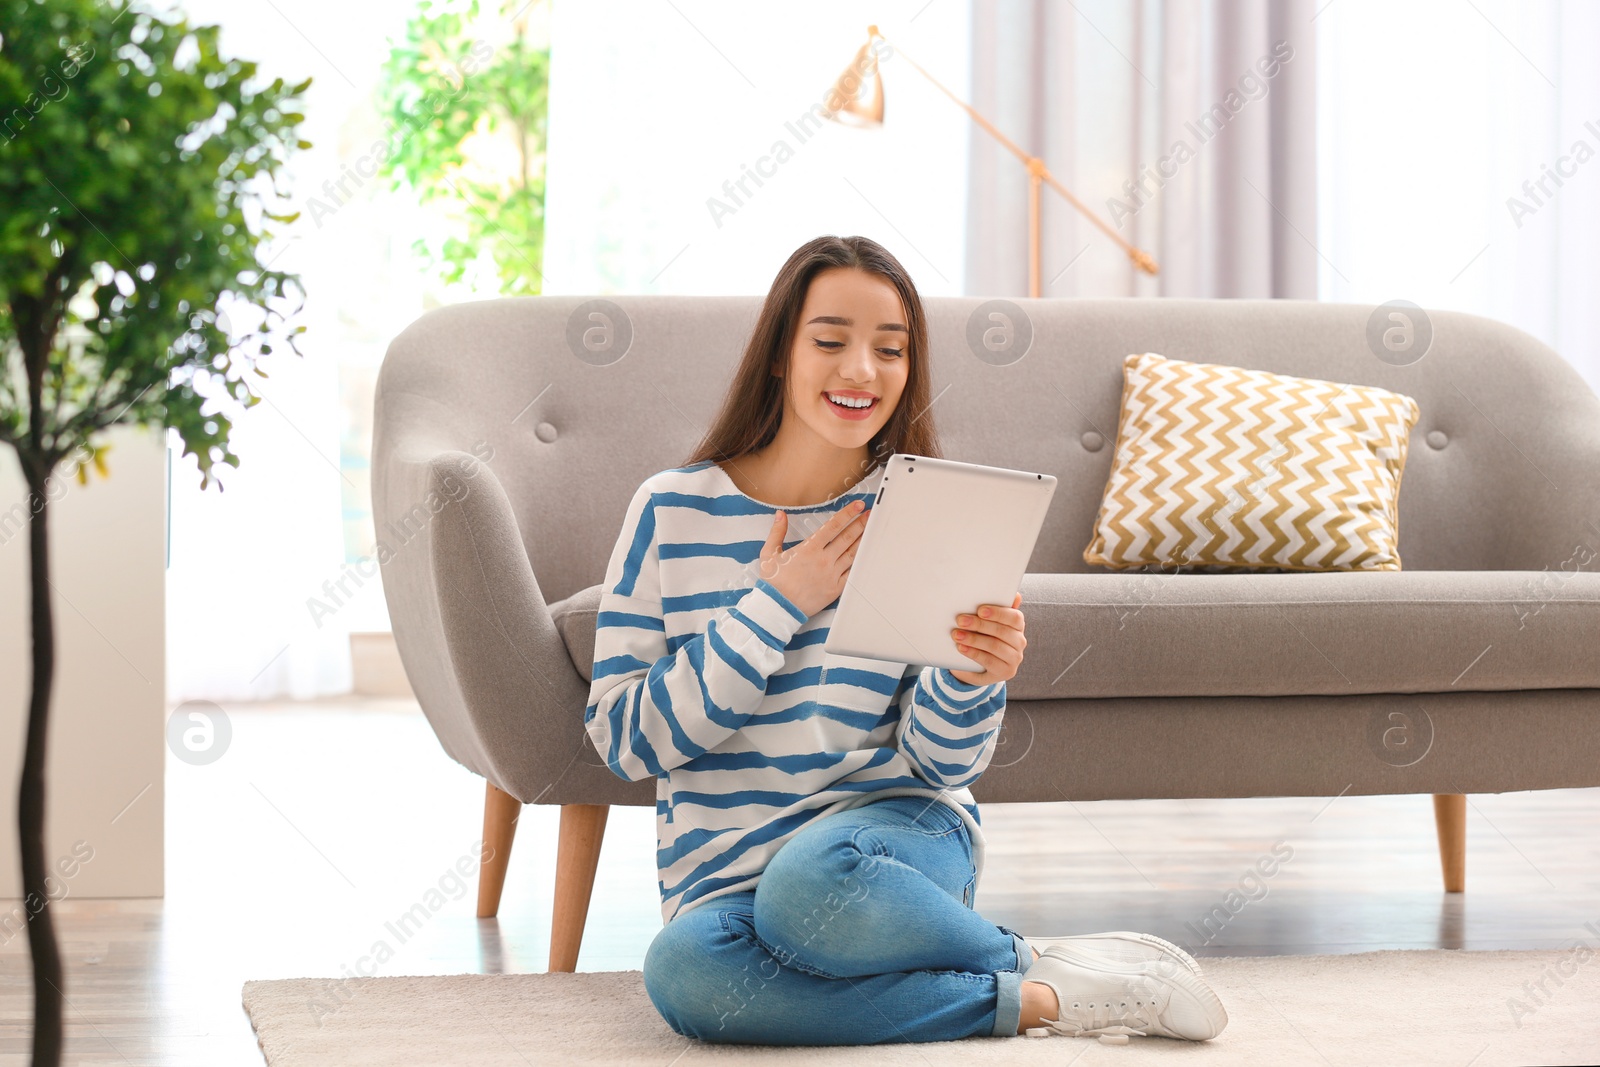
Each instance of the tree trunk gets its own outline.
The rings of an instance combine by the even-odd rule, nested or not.
[[[48,504],[44,481],[49,472],[34,472],[23,462],[31,494],[39,505],[30,522],[31,603],[32,607],[32,688],[25,753],[18,799],[18,823],[25,909],[34,982],[34,1022],[32,1067],[59,1067],[62,1047],[62,1000],[64,995],[61,960],[53,928],[46,883],[48,872],[44,852],[45,781],[48,720],[54,668],[54,635],[49,583]]]

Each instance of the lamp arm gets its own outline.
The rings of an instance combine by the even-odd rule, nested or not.
[[[960,107],[968,113],[970,117],[988,132],[1025,164],[1032,157],[1004,135],[981,114],[952,92],[914,61],[898,46],[893,46],[898,54]]]
[[[1003,134],[986,118],[934,78],[898,46],[893,46],[900,56],[965,111],[972,119],[1018,158],[1028,168],[1029,172],[1045,181],[1112,240],[1122,247],[1136,267],[1153,276],[1160,270],[1151,256],[1127,242],[1059,182],[1040,159],[1027,153]]]
[[[1042,179],[1065,198],[1106,235],[1122,247],[1137,267],[1154,276],[1159,270],[1155,261],[1146,252],[1133,246],[1116,233],[1097,215],[1092,212],[1061,184],[1041,162],[1039,168]]]

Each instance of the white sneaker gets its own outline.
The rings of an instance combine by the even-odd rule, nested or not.
[[[1050,945],[1075,946],[1090,949],[1095,953],[1123,963],[1138,963],[1168,959],[1180,964],[1197,976],[1203,975],[1201,967],[1192,955],[1170,942],[1151,934],[1127,931],[1109,931],[1087,934],[1056,937],[1024,938],[1031,948],[1043,953]]]
[[[1045,949],[1023,980],[1046,983],[1056,994],[1059,1004],[1057,1018],[1040,1020],[1054,1033],[1077,1037],[1110,1034],[1154,1035],[1196,1041],[1213,1039],[1227,1026],[1227,1015],[1218,997],[1200,977],[1166,959],[1128,964],[1065,946],[1053,945]]]

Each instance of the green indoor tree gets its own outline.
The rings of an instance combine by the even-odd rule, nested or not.
[[[380,160],[378,173],[392,178],[394,189],[409,184],[420,202],[438,204],[449,212],[455,231],[436,247],[421,239],[412,246],[447,283],[459,283],[482,251],[494,260],[500,295],[535,295],[541,293],[549,50],[530,45],[529,21],[549,14],[541,0],[509,0],[500,6],[501,17],[510,19],[513,37],[499,48],[472,36],[479,14],[479,0],[421,0],[401,44],[394,45],[383,67],[377,89],[378,110],[396,131],[390,151]],[[510,151],[488,163],[473,152],[473,146],[500,144]]]
[[[54,666],[54,632],[49,583],[47,482],[59,466],[105,471],[98,438],[112,425],[174,428],[210,485],[214,464],[239,464],[229,447],[230,419],[202,405],[226,393],[247,407],[259,401],[246,376],[282,330],[298,356],[286,298],[301,291],[296,276],[269,269],[260,252],[288,216],[276,181],[289,154],[301,147],[297,101],[310,83],[263,82],[254,64],[219,56],[217,26],[191,26],[179,14],[152,14],[92,0],[0,0],[0,440],[14,449],[27,486],[32,642],[31,692],[17,814],[34,992],[33,1065],[55,1067],[61,1054],[63,977],[47,896],[44,845],[46,744]],[[233,340],[216,319],[224,307],[235,322],[259,317],[258,330]]]

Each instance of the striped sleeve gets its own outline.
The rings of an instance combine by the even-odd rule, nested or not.
[[[610,561],[598,609],[594,663],[584,726],[594,746],[613,772],[628,782],[660,775],[710,750],[740,729],[763,702],[769,677],[784,665],[786,645],[808,617],[764,578],[743,592],[734,603],[717,608],[701,631],[669,653],[666,641],[654,499],[648,481],[634,494]]]
[[[922,667],[914,685],[902,689],[899,700],[901,712],[895,735],[896,748],[906,757],[917,774],[936,787],[962,788],[977,780],[992,758],[1006,706],[1006,687],[1004,682],[981,686],[968,685],[955,677],[947,668]]]

